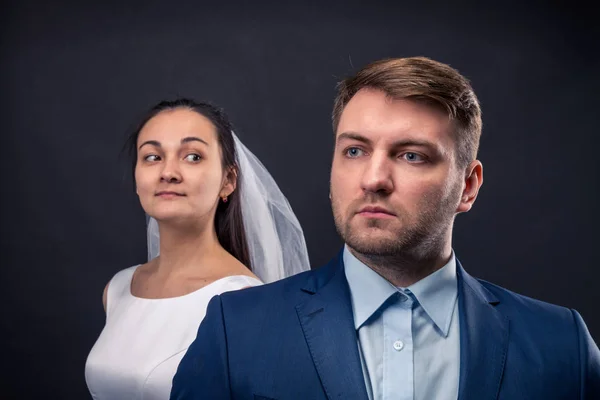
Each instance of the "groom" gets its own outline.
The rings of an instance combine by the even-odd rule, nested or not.
[[[530,299],[469,276],[451,250],[454,216],[471,210],[483,181],[482,163],[476,159],[481,131],[481,112],[477,98],[467,80],[450,66],[424,58],[404,58],[377,61],[339,84],[333,112],[335,146],[331,172],[331,200],[336,225],[346,247],[326,266],[268,285],[213,297],[196,339],[189,348],[175,375],[170,399],[466,399],[600,399],[600,353],[578,312]]]

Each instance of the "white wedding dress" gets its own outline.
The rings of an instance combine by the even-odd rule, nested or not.
[[[168,400],[171,388],[172,380],[177,368],[187,349],[196,337],[198,328],[205,315],[207,306],[212,297],[225,292],[263,284],[258,279],[240,275],[222,278],[198,290],[183,296],[163,299],[146,299],[133,296],[130,289],[133,274],[137,265],[118,272],[109,283],[107,294],[106,324],[88,357],[85,368],[86,383],[93,399],[100,400],[118,400],[122,399],[149,400]]]

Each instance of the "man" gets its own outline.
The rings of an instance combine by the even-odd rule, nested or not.
[[[476,159],[481,129],[481,113],[477,98],[467,80],[451,67],[423,57],[377,61],[340,83],[333,113],[335,140],[330,193],[336,226],[345,243],[343,251],[326,266],[268,285],[213,297],[196,339],[187,352],[173,381],[171,399],[512,399],[600,399],[600,353],[578,312],[521,296],[466,274],[450,246],[455,215],[471,210],[483,181],[482,163]]]

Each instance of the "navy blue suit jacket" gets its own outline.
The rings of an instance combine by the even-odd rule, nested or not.
[[[213,298],[209,304],[207,314],[199,329],[197,338],[188,349],[174,378],[171,399],[319,399],[368,400],[358,350],[349,290],[341,254],[325,266],[269,285],[227,293]],[[459,400],[516,399],[600,399],[600,353],[580,316],[576,311],[530,299],[468,275],[458,262],[458,279],[460,323],[460,369]]]

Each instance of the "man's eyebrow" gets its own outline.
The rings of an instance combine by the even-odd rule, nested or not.
[[[393,142],[391,147],[403,147],[410,146],[429,147],[435,149],[439,147],[432,142],[426,140],[414,139],[409,138],[407,139],[403,139]],[[371,144],[372,142],[370,139],[358,133],[354,132],[344,132],[337,136],[337,141],[346,140],[356,140],[367,144]]]
[[[393,142],[392,147],[405,147],[410,146],[427,147],[435,149],[437,149],[438,146],[431,142],[426,140],[412,139],[404,139]]]
[[[372,144],[372,141],[366,137],[358,133],[354,132],[344,132],[340,134],[339,134],[336,139],[336,143],[342,140],[354,140],[362,142],[366,144]]]

